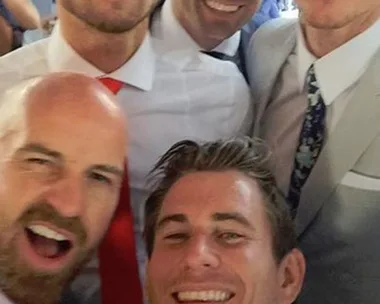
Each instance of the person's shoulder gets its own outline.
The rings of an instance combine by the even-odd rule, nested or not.
[[[281,18],[277,18],[269,21],[260,26],[258,30],[251,37],[246,49],[246,54],[261,52],[266,52],[270,49],[275,48],[282,45],[289,37],[293,31],[296,31],[297,19]]]
[[[274,18],[276,19],[272,19],[265,23],[257,30],[253,36],[251,41],[255,40],[268,39],[266,38],[271,37],[274,39],[280,34],[284,32],[285,31],[290,31],[294,29],[295,31],[298,20],[299,19],[281,18]]]
[[[46,57],[49,38],[46,38],[26,45],[7,54],[0,57],[0,65],[5,66],[9,65],[14,67],[27,65],[39,60],[42,58]],[[0,69],[0,74],[2,71]]]
[[[1,57],[0,58],[0,89],[1,91],[19,81],[44,74],[47,69],[47,38],[25,46],[7,54]]]
[[[371,64],[374,73],[372,73],[373,77],[375,78],[374,83],[377,85],[378,89],[379,97],[380,95],[380,48],[373,57]]]
[[[246,50],[246,58],[248,74],[251,79],[251,85],[254,81],[252,79],[260,78],[264,70],[268,71],[273,69],[272,64],[273,60],[277,61],[284,56],[283,54],[289,54],[292,47],[294,48],[298,19],[278,18],[267,22],[258,29],[252,37]],[[261,75],[258,77],[255,75]]]

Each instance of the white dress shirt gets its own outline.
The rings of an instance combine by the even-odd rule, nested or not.
[[[170,62],[170,64],[175,65],[180,69],[183,69],[193,61],[200,60],[198,52],[203,50],[193,39],[180,24],[174,14],[172,0],[166,0],[160,12],[154,16],[152,27],[153,36],[161,42],[156,43],[156,51],[160,54],[160,58]],[[212,50],[218,52],[225,54],[232,57],[238,52],[239,44],[240,44],[241,32],[237,31],[235,34],[221,43]],[[208,68],[222,70],[219,72],[229,75],[240,78],[240,74],[235,64],[231,62],[225,62],[222,64],[215,64],[215,62]]]
[[[184,39],[183,34],[162,39],[147,34],[139,49],[130,60],[117,70],[107,76],[123,81],[125,85],[117,95],[121,106],[128,116],[129,140],[128,153],[132,202],[135,220],[135,228],[141,275],[144,271],[145,253],[141,235],[143,224],[143,205],[149,190],[146,183],[146,176],[160,156],[173,144],[182,139],[207,140],[214,140],[236,135],[240,132],[247,132],[251,121],[251,98],[249,89],[243,77],[233,63],[216,59],[200,53],[198,48],[176,49],[165,50],[164,46],[171,41]],[[5,88],[21,80],[57,71],[66,71],[81,72],[93,77],[101,77],[105,74],[79,56],[62,37],[59,22],[50,37],[27,46],[0,58],[0,91]],[[226,52],[230,51],[231,44],[227,41],[224,45]],[[177,25],[173,24],[168,28],[164,27],[165,32]],[[190,56],[183,55],[187,50]],[[159,27],[159,21],[154,25]],[[233,36],[231,41],[237,38]]]
[[[305,38],[299,25],[298,28],[297,52],[298,56],[298,78],[300,91],[304,90],[307,72],[310,66],[314,63],[316,76],[318,81],[325,104],[329,106],[334,102],[340,104],[334,106],[334,114],[328,117],[329,125],[329,131],[332,131],[341,117],[347,104],[351,97],[358,81],[365,71],[370,61],[380,47],[380,19],[365,31],[323,57],[317,59],[307,48]]]

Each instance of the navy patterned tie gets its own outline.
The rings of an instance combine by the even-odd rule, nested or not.
[[[302,189],[315,164],[323,146],[325,135],[326,107],[316,78],[314,65],[312,65],[309,70],[307,76],[308,105],[299,138],[298,145],[295,156],[293,170],[291,176],[288,198],[290,205],[292,215],[294,218],[298,207]]]

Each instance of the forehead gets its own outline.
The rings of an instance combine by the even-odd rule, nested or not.
[[[16,151],[21,147],[29,143],[34,143],[42,145],[61,154],[68,160],[75,161],[111,163],[115,165],[120,165],[124,158],[125,150],[125,135],[120,121],[114,118],[105,111],[101,112],[101,108],[84,107],[79,105],[82,100],[78,99],[78,107],[72,103],[62,104],[66,101],[64,99],[61,105],[57,100],[50,102],[37,102],[30,104],[27,102],[25,110],[24,120],[17,132],[14,132],[13,137],[12,153]]]
[[[258,217],[265,218],[264,202],[257,183],[243,174],[235,171],[227,171],[223,172],[200,172],[188,174],[181,178],[173,185],[164,198],[160,214],[162,216],[180,213],[185,215],[191,220],[192,218],[198,220],[211,218],[213,214],[220,212],[237,212],[242,214],[248,218],[255,219]]]

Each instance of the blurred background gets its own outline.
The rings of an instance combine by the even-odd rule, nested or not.
[[[49,35],[52,28],[55,22],[56,11],[56,7],[55,0],[32,0],[39,12],[44,24],[44,29],[29,30],[24,33],[24,44],[28,44],[30,43],[46,37]]]

